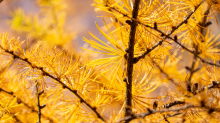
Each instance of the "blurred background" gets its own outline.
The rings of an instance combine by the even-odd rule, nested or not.
[[[65,20],[63,29],[74,35],[71,39],[72,43],[71,43],[73,47],[76,46],[77,50],[81,50],[81,48],[77,45],[83,46],[84,42],[82,41],[83,37],[90,39],[91,37],[88,31],[91,32],[102,40],[106,40],[104,38],[99,32],[96,26],[95,22],[97,22],[100,26],[104,26],[103,19],[104,18],[98,17],[97,16],[105,15],[102,13],[98,13],[94,11],[94,7],[92,6],[93,0],[62,0],[62,1],[65,5],[64,9],[61,10],[66,14],[66,20]],[[23,10],[25,16],[36,16],[36,15],[43,18],[47,18],[43,12],[42,11],[42,6],[39,5],[37,0],[3,0],[0,5],[0,34],[7,32],[9,33],[9,37],[16,37],[14,38],[20,37],[20,40],[25,40],[30,39],[34,40],[33,35],[29,36],[27,32],[23,31],[15,30],[12,26],[11,21],[13,17],[13,12],[14,14],[17,9]],[[59,0],[55,0],[53,1],[57,1]],[[42,26],[44,26],[43,23]],[[39,20],[41,19],[40,17]]]
[[[61,2],[65,4],[64,10],[63,8],[62,10],[64,11],[66,15],[66,19],[64,23],[64,27],[63,28],[69,32],[73,32],[74,34],[75,35],[71,38],[72,44],[72,46],[76,45],[78,46],[77,50],[80,50],[80,47],[77,45],[83,46],[84,42],[82,41],[83,37],[86,37],[87,39],[91,39],[91,37],[88,32],[88,31],[93,33],[96,36],[102,40],[105,41],[105,39],[100,33],[97,28],[95,24],[95,22],[97,22],[99,26],[104,26],[103,19],[103,17],[96,17],[99,16],[104,16],[104,13],[94,11],[94,7],[92,6],[93,0],[64,0]],[[0,33],[2,33],[6,32],[10,33],[10,37],[16,37],[14,38],[20,37],[21,40],[25,40],[34,36],[27,35],[27,33],[22,33],[22,31],[15,31],[15,30],[11,28],[12,23],[11,25],[10,21],[13,17],[13,13],[18,9],[22,9],[23,10],[25,15],[28,16],[34,16],[39,15],[44,17],[44,14],[42,14],[41,5],[40,7],[37,0],[3,0],[3,1],[0,5]],[[212,20],[212,25],[208,27],[211,28],[211,32],[215,32],[214,33],[216,37],[219,33],[220,35],[220,30],[219,26],[217,26],[216,20],[214,17]],[[215,17],[220,18],[220,16],[217,12]],[[55,0],[53,1],[57,1],[59,0]],[[220,20],[218,23],[220,24]]]

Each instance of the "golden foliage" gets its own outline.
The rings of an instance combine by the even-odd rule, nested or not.
[[[219,88],[219,65],[218,61],[220,60],[219,54],[218,41],[219,36],[215,37],[207,26],[208,21],[215,16],[215,11],[219,12],[220,3],[219,0],[171,0],[162,2],[159,0],[141,0],[140,8],[137,19],[132,18],[133,4],[132,0],[95,0],[93,5],[97,11],[102,11],[106,12],[104,23],[105,26],[101,27],[96,23],[99,32],[104,36],[106,40],[102,40],[91,32],[88,33],[96,40],[83,38],[83,41],[89,44],[90,48],[81,47],[83,50],[79,52],[68,49],[64,50],[63,47],[71,42],[75,35],[65,29],[65,9],[67,6],[63,0],[38,0],[37,3],[43,16],[35,15],[25,15],[22,9],[18,9],[11,14],[11,19],[9,23],[12,29],[20,33],[24,33],[35,41],[19,41],[19,38],[9,38],[9,33],[0,34],[0,113],[0,122],[55,122],[65,122],[69,123],[78,122],[116,122],[120,120],[126,120],[124,108],[126,107],[127,95],[126,85],[128,76],[127,71],[128,56],[129,52],[130,26],[136,23],[135,41],[134,48],[134,59],[139,60],[134,63],[134,68],[132,72],[132,105],[131,122],[178,122],[182,121],[191,122],[219,122],[219,90],[213,88]],[[85,56],[86,52],[101,54],[98,59],[91,59]],[[138,115],[145,112],[147,116]]]

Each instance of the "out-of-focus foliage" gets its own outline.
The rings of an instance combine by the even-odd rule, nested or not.
[[[23,32],[29,34],[27,35],[35,40],[40,40],[45,41],[51,45],[52,47],[55,46],[62,46],[67,43],[71,42],[74,36],[74,33],[70,32],[69,31],[65,29],[65,21],[66,15],[65,10],[66,6],[64,1],[60,0],[40,0],[36,3],[39,5],[40,9],[40,13],[36,15],[25,15],[22,9],[18,9],[15,11],[11,13],[11,18],[12,18],[9,23],[11,26],[11,28],[19,32]]]
[[[33,40],[29,41],[21,41],[18,39],[12,38],[6,33],[0,35],[0,122],[25,122],[23,123],[38,122],[40,118],[42,123],[47,123],[51,122],[58,123],[92,122],[116,122],[124,117],[124,111],[126,100],[126,95],[128,44],[130,36],[130,29],[133,6],[132,0],[95,0],[93,5],[96,11],[104,11],[106,14],[103,26],[96,24],[97,28],[107,40],[102,40],[91,32],[88,32],[94,39],[82,38],[88,46],[82,47],[82,51],[63,50],[64,45],[70,45],[74,37],[74,34],[65,29],[65,8],[72,6],[65,4],[65,0],[39,0],[36,2],[40,9],[40,14],[36,15],[26,15],[22,9],[18,9],[11,13],[11,18],[9,22],[11,28],[19,33],[25,33]],[[130,122],[219,122],[219,89],[209,88],[196,93],[199,89],[209,85],[214,81],[220,81],[218,62],[220,59],[218,37],[214,36],[207,26],[201,24],[206,17],[205,24],[219,12],[220,0],[171,0],[162,2],[159,0],[141,0],[140,8],[138,11],[138,18],[132,21],[138,22],[135,34],[134,57],[136,58],[149,51],[147,55],[134,64],[132,87],[132,107],[130,107],[134,114],[150,112],[150,114],[144,118],[140,117]],[[170,37],[177,35],[177,40],[164,37],[174,30]],[[192,105],[196,107],[174,110],[179,107],[188,105]],[[182,102],[175,105],[171,108],[164,104],[175,104],[172,102]],[[98,59],[92,59],[88,56],[100,54]],[[202,58],[216,64],[212,65],[201,60]],[[190,92],[187,86],[189,82],[191,88]],[[161,40],[161,44],[154,48]],[[181,23],[184,23],[179,27],[177,26]]]

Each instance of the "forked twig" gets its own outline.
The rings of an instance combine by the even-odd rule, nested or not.
[[[36,84],[36,88],[37,94],[36,92],[37,97],[37,101],[38,111],[38,122],[36,123],[41,123],[41,117],[42,113],[41,115],[41,109],[43,109],[46,105],[45,104],[43,105],[40,104],[40,97],[44,92],[44,90],[43,90],[39,92],[40,86],[39,87],[39,82],[37,82]]]
[[[22,103],[23,104],[34,112],[37,112],[38,114],[38,110],[37,110],[33,107],[28,105],[28,104],[21,100],[22,99],[17,98],[17,102],[20,103]],[[15,97],[14,92],[10,92],[4,89],[0,88],[0,93],[1,91],[6,93],[14,97],[15,99],[16,95]],[[42,114],[41,114],[44,118],[48,119],[50,123],[55,123],[55,121],[53,119]]]

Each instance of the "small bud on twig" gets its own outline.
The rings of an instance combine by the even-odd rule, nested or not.
[[[194,93],[197,89],[198,91],[198,83],[195,83],[193,89]]]
[[[187,91],[191,92],[191,86],[189,85],[187,85]]]
[[[133,58],[133,62],[134,64],[138,62],[140,60],[137,58]]]
[[[44,90],[43,90],[39,92],[38,95],[42,95],[44,92]]]
[[[40,105],[40,109],[42,109],[47,105],[45,104],[41,106]]]
[[[158,23],[154,22],[154,29],[157,30],[157,24]]]
[[[129,53],[129,48],[126,48],[125,51],[127,53]]]
[[[213,87],[217,87],[218,85],[219,84],[215,81],[212,81]]]
[[[172,26],[172,30],[175,30],[176,28],[176,26]]]
[[[132,21],[130,20],[126,20],[126,23],[130,25],[132,24]]]
[[[212,24],[212,23],[213,22],[209,21],[203,26],[207,27]]]
[[[177,35],[174,36],[174,41],[177,42]]]
[[[191,67],[190,69],[187,65],[186,68],[185,66],[186,70],[191,71]]]
[[[216,110],[214,108],[210,108],[208,112],[210,114],[214,112]]]
[[[148,112],[151,114],[154,112],[149,108],[147,108]]]
[[[155,101],[153,105],[153,108],[155,111],[158,105],[158,101]]]

